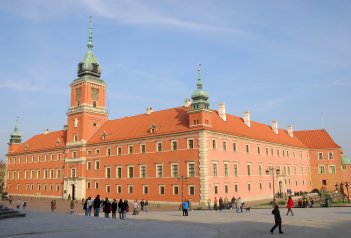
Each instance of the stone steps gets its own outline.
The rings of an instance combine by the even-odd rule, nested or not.
[[[0,205],[0,219],[15,218],[19,217],[23,217],[27,215],[23,213],[21,213],[19,211],[6,207],[2,205]]]

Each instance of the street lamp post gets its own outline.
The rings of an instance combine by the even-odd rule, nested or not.
[[[345,185],[347,192],[348,203],[350,203],[349,194],[349,189],[348,191],[349,185],[350,184],[346,181]]]
[[[178,181],[181,181],[181,195],[182,201],[181,199],[181,204],[183,204],[184,198],[184,194],[183,190],[184,186],[184,180],[188,179],[187,178],[186,176],[182,175],[183,176],[178,176]]]
[[[277,176],[278,174],[279,176],[280,170],[279,168],[268,167],[270,168],[267,168],[266,173],[267,175],[271,174],[272,175],[273,185],[273,203],[275,200],[275,173],[274,173],[275,171]]]

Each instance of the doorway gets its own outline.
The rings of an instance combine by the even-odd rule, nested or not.
[[[72,186],[72,200],[75,200],[75,185],[74,184],[70,185]]]

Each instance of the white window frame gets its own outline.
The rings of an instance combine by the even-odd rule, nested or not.
[[[164,196],[166,193],[165,189],[165,185],[160,185],[158,186],[159,190],[158,188],[159,192],[159,195]],[[163,191],[162,193],[162,189],[163,187]]]
[[[190,177],[195,177],[196,175],[195,162],[187,162],[187,176]],[[191,164],[193,167],[193,171],[191,174],[190,168]]]
[[[163,164],[158,163],[157,165],[156,163],[156,176],[155,174],[156,178],[162,178],[163,176],[163,170],[164,172],[163,168]],[[161,176],[159,173],[159,168],[161,168]]]
[[[112,167],[105,167],[105,177],[106,179],[110,179],[111,177],[111,171],[112,173],[111,168]]]

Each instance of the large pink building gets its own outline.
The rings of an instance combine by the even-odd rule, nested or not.
[[[100,66],[92,51],[92,30],[90,29],[87,55],[78,65],[78,78],[72,81],[70,109],[67,115],[67,126],[62,130],[35,135],[23,143],[17,124],[14,131],[11,135],[7,157],[6,189],[9,193],[15,195],[81,199],[99,194],[103,197],[130,199],[141,198],[160,203],[177,203],[183,198],[191,198],[193,203],[206,204],[207,198],[241,196],[246,201],[273,197],[273,193],[285,194],[290,191],[309,191],[315,188],[319,189],[323,187],[331,190],[337,181],[350,181],[351,167],[346,157],[342,159],[342,150],[330,137],[326,131],[314,134],[310,131],[294,132],[290,125],[286,130],[279,128],[277,122],[267,125],[250,120],[250,112],[245,112],[242,118],[226,113],[224,104],[220,104],[217,110],[210,107],[208,93],[204,90],[199,68],[196,88],[190,99],[184,101],[184,105],[160,111],[153,111],[151,107],[141,114],[109,121],[106,109],[106,84],[100,77]],[[333,153],[333,157],[328,159],[328,163],[336,167],[323,172],[316,169],[321,160],[315,163],[315,156],[321,152],[325,154]],[[321,141],[328,136],[329,143],[315,147],[308,141]],[[306,141],[305,136],[310,134],[312,139]]]

